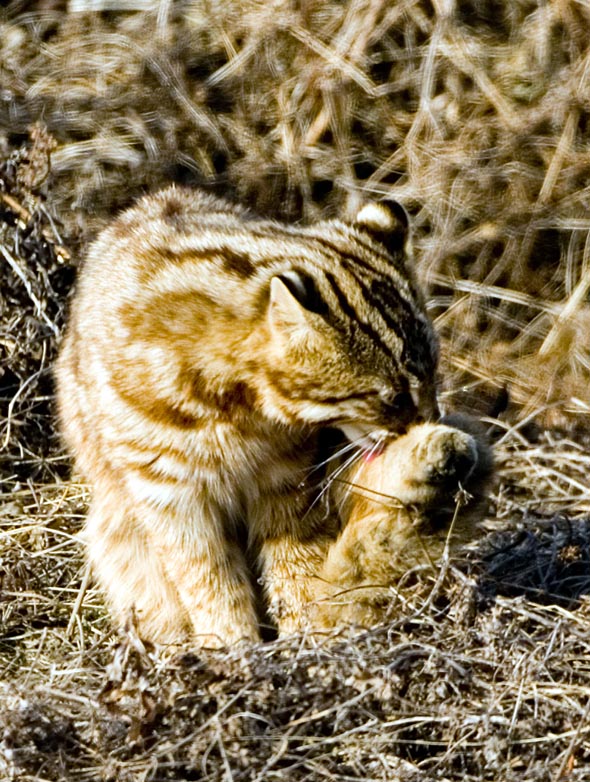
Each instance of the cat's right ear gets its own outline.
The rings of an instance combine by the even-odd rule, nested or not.
[[[403,251],[407,256],[411,255],[410,229],[408,215],[402,205],[394,201],[383,201],[379,202],[370,202],[365,204],[360,208],[353,221],[354,226],[368,233],[375,239],[381,243],[394,255],[398,254]]]

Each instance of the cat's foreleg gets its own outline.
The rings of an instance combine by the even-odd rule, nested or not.
[[[307,500],[303,502],[294,487],[293,492],[279,491],[265,499],[259,499],[250,507],[249,518],[255,546],[259,551],[262,580],[269,616],[282,635],[305,629],[307,622],[307,605],[316,598],[317,582],[331,539],[329,525],[321,522],[314,507],[310,511]]]
[[[186,639],[191,631],[188,615],[180,601],[178,593],[146,531],[140,523],[134,510],[118,492],[111,487],[96,486],[86,523],[84,534],[89,559],[93,574],[104,592],[116,619],[123,626],[133,609],[143,638],[165,643],[176,643]]]
[[[333,495],[341,516],[344,530],[328,551],[318,584],[318,599],[309,607],[314,627],[331,627],[347,621],[368,626],[382,615],[391,588],[410,568],[436,563],[447,544],[453,550],[473,537],[474,522],[478,519],[478,501],[491,470],[491,455],[485,439],[468,420],[456,419],[460,428],[443,424],[423,424],[415,426],[388,446],[379,458],[355,464],[341,483],[334,484]],[[461,487],[476,495],[475,500],[458,491]]]
[[[242,551],[227,529],[221,511],[204,503],[192,510],[186,519],[176,516],[172,521],[168,515],[164,527],[157,534],[157,548],[167,573],[177,590],[180,601],[187,613],[191,628],[191,639],[201,646],[212,647],[228,646],[243,641],[259,641],[258,619],[250,574]]]

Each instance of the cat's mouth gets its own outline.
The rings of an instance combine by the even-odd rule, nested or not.
[[[361,424],[344,424],[339,427],[350,442],[361,449],[364,461],[371,461],[377,457],[383,452],[387,440],[392,434],[383,430],[377,430]]]

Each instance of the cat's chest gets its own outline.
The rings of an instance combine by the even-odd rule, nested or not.
[[[212,489],[216,488],[223,494],[238,488],[253,492],[264,492],[268,489],[296,481],[312,467],[316,449],[316,434],[305,430],[288,430],[279,426],[257,426],[250,430],[230,424],[210,421],[201,425],[196,431],[186,432],[176,441],[176,448],[181,455],[184,466],[183,472],[189,482],[193,479],[207,482]],[[166,460],[161,456],[162,465]]]

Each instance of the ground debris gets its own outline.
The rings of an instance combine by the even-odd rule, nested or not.
[[[524,517],[515,529],[491,535],[486,539],[484,552],[479,548],[476,556],[483,563],[485,584],[494,593],[525,595],[534,602],[575,606],[583,596],[590,596],[590,518],[572,519],[562,514],[545,519],[531,514]]]
[[[55,142],[42,126],[36,125],[30,129],[30,142],[18,148],[0,164],[0,476],[50,480],[60,473],[59,450],[53,422],[51,365],[57,351],[57,341],[63,327],[67,295],[73,280],[73,272],[68,251],[62,246],[56,223],[46,205],[46,199],[38,190],[46,180],[50,165],[50,158]]]
[[[542,519],[516,514],[500,468],[500,483],[493,495],[494,518],[504,529],[487,533],[447,575],[432,601],[428,596],[437,583],[436,572],[417,573],[400,606],[393,594],[391,620],[365,632],[351,629],[320,638],[295,637],[226,651],[149,648],[136,635],[132,616],[126,629],[114,634],[94,588],[85,593],[70,636],[66,631],[83,581],[82,551],[76,539],[87,495],[76,485],[39,486],[18,492],[0,530],[3,563],[16,551],[30,550],[20,598],[6,592],[6,607],[19,614],[17,622],[6,618],[0,652],[4,683],[0,692],[0,765],[11,779],[86,780],[270,779],[377,779],[477,781],[551,780],[564,762],[571,767],[569,779],[582,779],[590,754],[587,696],[590,674],[590,602],[580,588],[571,601],[571,580],[554,573],[542,600],[529,585],[537,573],[549,574],[546,557],[553,550],[555,567],[577,561],[572,546],[585,546],[589,520],[560,517]],[[512,529],[506,529],[509,508],[513,514]],[[9,568],[13,580],[21,571]]]

